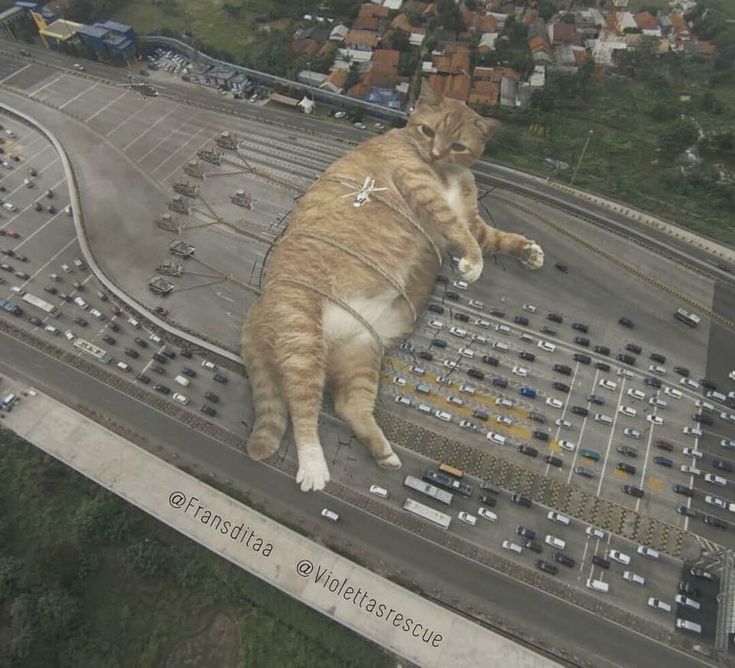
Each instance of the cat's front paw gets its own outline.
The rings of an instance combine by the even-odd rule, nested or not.
[[[473,262],[464,257],[459,260],[458,269],[464,280],[469,283],[473,283],[478,280],[482,272],[484,265],[482,258],[480,258],[479,262]]]
[[[544,252],[540,245],[534,241],[530,241],[521,249],[520,262],[526,267],[535,270],[540,269],[544,263]]]
[[[296,480],[303,492],[323,490],[326,484],[330,479],[329,471],[324,457],[322,448],[320,444],[314,444],[301,447],[297,449],[299,466],[296,477]]]

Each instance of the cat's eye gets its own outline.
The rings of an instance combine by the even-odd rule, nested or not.
[[[435,132],[429,127],[425,125],[420,125],[419,128],[422,133],[428,138],[432,138],[435,136]]]
[[[450,147],[452,151],[459,152],[463,152],[468,150],[468,149],[464,144],[458,143],[453,143]]]

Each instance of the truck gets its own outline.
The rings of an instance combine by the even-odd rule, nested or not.
[[[4,299],[0,299],[0,309],[16,316],[19,316],[23,314],[22,309],[12,302]]]
[[[448,529],[451,522],[451,517],[445,513],[436,510],[417,501],[407,498],[403,505],[403,509],[416,516],[444,529]]]
[[[55,315],[57,312],[57,308],[53,305],[29,293],[27,293],[22,296],[22,300],[41,310],[50,315]]]
[[[423,475],[423,480],[430,483],[458,493],[467,497],[471,497],[473,493],[473,487],[457,479],[443,473],[429,469]]]
[[[404,486],[427,496],[447,505],[451,503],[453,496],[452,494],[433,485],[423,481],[411,475],[407,475],[404,480]]]

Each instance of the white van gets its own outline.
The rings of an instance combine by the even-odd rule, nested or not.
[[[175,382],[184,387],[188,387],[190,384],[190,380],[186,377],[182,375],[178,375],[174,378],[174,382]]]
[[[699,602],[691,598],[689,598],[681,594],[677,594],[675,597],[675,601],[680,605],[688,606],[696,610],[700,610],[701,606]]]
[[[697,437],[703,437],[703,431],[697,427],[685,426],[682,431],[683,434],[690,435]]]
[[[0,407],[10,412],[15,404],[18,400],[17,396],[12,393],[6,396],[2,401],[2,405]]]
[[[570,518],[554,510],[550,510],[547,514],[547,519],[553,522],[555,522],[564,526],[569,526],[570,522]]]
[[[709,411],[713,411],[714,410],[714,406],[710,403],[700,399],[695,401],[695,404],[698,408]]]
[[[595,421],[604,424],[608,424],[606,425],[612,424],[612,418],[609,416],[602,414],[595,414],[594,419]]]
[[[707,397],[723,403],[727,400],[727,396],[723,393],[712,390],[712,391],[707,392],[705,396]]]
[[[623,574],[623,579],[634,584],[641,586],[645,586],[645,579],[644,577],[634,573],[631,571],[626,570]]]
[[[702,628],[700,624],[687,620],[680,618],[676,618],[676,628],[689,631],[693,633],[702,634]]]
[[[660,553],[656,550],[647,546],[641,545],[636,549],[638,554],[652,560],[658,560],[660,557]]]
[[[548,533],[545,537],[545,543],[557,549],[564,550],[566,546],[566,542],[559,538]]]
[[[589,577],[586,582],[586,586],[591,589],[601,592],[606,593],[609,591],[609,583],[599,580],[595,580]]]
[[[126,372],[130,372],[131,369],[129,365],[123,361],[118,361],[116,364],[117,367],[122,370]]]
[[[522,551],[522,547],[516,543],[505,539],[502,543],[503,550],[504,549],[515,552],[521,555]]]
[[[215,363],[212,362],[207,360],[203,360],[201,364],[201,366],[209,369],[214,371],[217,367]]]

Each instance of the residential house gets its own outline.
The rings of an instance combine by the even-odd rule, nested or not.
[[[554,61],[557,65],[568,66],[572,67],[576,65],[576,59],[574,54],[573,45],[569,44],[560,44],[555,46],[553,51]]]
[[[677,14],[671,13],[669,17],[676,40],[684,42],[690,40],[690,34],[688,26],[684,18],[681,14]]]
[[[637,25],[641,30],[643,34],[652,36],[661,37],[662,33],[656,17],[647,11],[641,11],[634,14],[634,18]]]
[[[329,38],[330,41],[338,42],[342,42],[348,33],[350,29],[344,25],[340,24],[335,26],[330,33]]]
[[[392,11],[396,11],[400,10],[404,0],[384,0],[382,4],[383,8],[387,8],[387,9]]]
[[[343,91],[349,75],[349,69],[333,69],[319,87],[328,91],[338,94],[342,93]]]
[[[534,65],[552,64],[553,60],[551,49],[543,35],[537,34],[529,39],[529,49],[530,49]]]
[[[561,44],[565,44],[570,45],[577,44],[577,33],[575,24],[559,21],[559,22],[548,24],[548,35],[549,41],[552,46],[557,46]]]
[[[460,9],[467,31],[474,33],[478,33],[493,32],[497,31],[498,25],[498,20],[491,14],[481,13],[469,10],[464,7]]]
[[[430,74],[428,78],[430,83],[437,91],[450,98],[463,101],[467,101],[471,85],[470,68],[470,55],[467,46],[457,43],[451,42],[445,44],[441,53],[433,54],[433,63],[436,73]]]
[[[483,33],[477,48],[480,53],[485,53],[490,52],[495,50],[495,45],[497,40],[499,36],[499,32],[493,32],[491,33]]]
[[[379,38],[377,33],[373,31],[352,30],[345,36],[344,45],[345,48],[340,49],[340,54],[345,58],[352,61],[363,62],[371,60],[373,51],[378,45]]]

